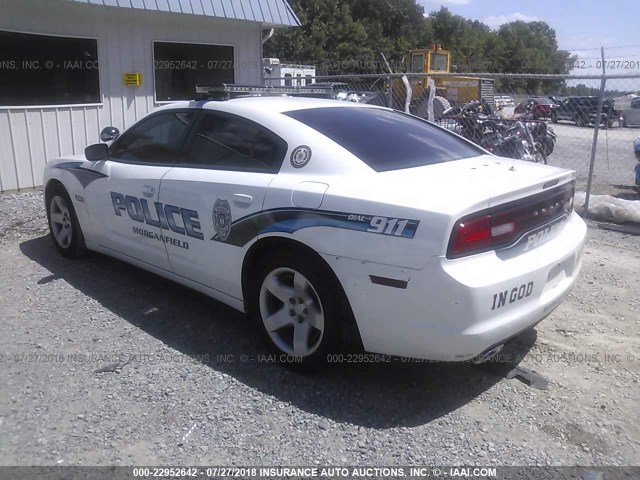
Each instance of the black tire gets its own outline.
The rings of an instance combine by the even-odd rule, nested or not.
[[[75,258],[83,256],[87,251],[84,237],[72,202],[66,189],[58,182],[47,187],[45,194],[45,201],[48,223],[51,237],[55,247],[64,257]],[[66,231],[68,237],[63,241],[60,233]],[[61,215],[61,222],[57,222],[52,216]]]
[[[552,112],[551,115],[551,122],[555,124],[558,122],[557,115],[555,112]]]
[[[545,157],[545,158],[550,156],[553,152],[555,147],[555,143],[551,138],[547,137],[545,137],[541,143],[542,147],[542,151]]]
[[[451,108],[450,102],[444,97],[439,96],[435,96],[433,105],[434,111],[434,118],[438,118],[442,117],[445,111]]]
[[[308,252],[298,252],[294,251],[278,251],[263,259],[250,274],[247,308],[248,315],[255,324],[261,340],[278,361],[284,362],[287,367],[299,372],[310,373],[316,372],[327,365],[328,355],[340,351],[347,347],[350,330],[356,323],[341,285],[327,266],[322,264],[321,260],[310,259]],[[279,298],[268,289],[265,282],[274,278],[283,283],[270,284],[276,286],[293,286],[293,274],[301,275],[310,285],[302,295],[295,287]],[[296,328],[307,329],[305,347],[309,351],[304,354],[299,354],[293,350]],[[323,331],[318,330],[309,319],[316,316],[319,311],[323,318]],[[278,321],[273,323],[283,325],[274,329],[267,328],[265,318],[273,318],[277,316]],[[299,296],[305,296],[305,301],[298,303]],[[275,312],[273,317],[267,315],[270,311]],[[285,299],[291,294],[291,299]]]
[[[438,119],[442,117],[445,111],[451,108],[450,102],[444,97],[439,96],[435,96],[433,100],[433,107],[434,119]],[[428,94],[426,93],[419,102],[415,115],[421,118],[428,119]]]
[[[543,146],[539,143],[537,143],[536,146],[536,150],[534,155],[535,159],[535,163],[542,163],[546,165],[547,163],[547,159],[545,153],[544,155],[544,150]]]

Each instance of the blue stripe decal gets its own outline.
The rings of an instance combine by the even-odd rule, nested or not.
[[[109,176],[102,173],[82,166],[84,162],[65,162],[59,164],[54,167],[55,168],[67,171],[74,175],[84,188],[94,181],[102,178],[106,178]]]
[[[238,246],[243,246],[259,235],[273,233],[284,233],[291,234],[302,229],[314,227],[326,227],[350,230],[375,234],[382,234],[399,238],[413,239],[420,221],[404,219],[390,219],[385,217],[342,212],[311,210],[296,208],[283,208],[270,210],[250,215],[233,222],[228,236],[223,240],[216,234],[211,240],[222,241]]]
[[[363,223],[324,217],[319,218],[305,218],[284,220],[270,225],[260,230],[259,234],[278,232],[287,233],[291,234],[301,229],[313,227],[330,227],[353,230],[362,231],[366,232],[369,226]]]

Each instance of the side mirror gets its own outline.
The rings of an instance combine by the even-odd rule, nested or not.
[[[85,156],[87,160],[92,161],[98,161],[106,159],[108,156],[108,146],[104,143],[94,144],[89,146],[85,148]]]
[[[110,127],[105,127],[101,132],[100,136],[100,140],[103,142],[108,142],[116,139],[120,134],[119,130],[115,127],[109,126]]]

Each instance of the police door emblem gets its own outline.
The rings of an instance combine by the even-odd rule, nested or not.
[[[217,199],[214,205],[213,212],[213,220],[214,228],[218,237],[217,240],[224,241],[227,239],[230,233],[232,220],[229,202],[227,200]]]
[[[310,147],[303,145],[294,149],[291,155],[290,159],[291,163],[294,168],[302,168],[310,161],[312,154]]]

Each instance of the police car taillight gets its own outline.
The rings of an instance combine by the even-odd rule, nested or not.
[[[447,258],[456,258],[512,245],[518,241],[524,234],[570,213],[573,209],[574,184],[571,183],[546,192],[470,215],[464,217],[457,221],[452,232],[447,253]]]
[[[458,257],[475,252],[485,250],[491,247],[493,241],[492,238],[490,218],[487,214],[477,218],[469,218],[459,221],[456,225],[454,229],[448,253],[448,257],[453,258]]]

